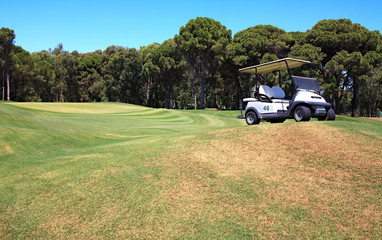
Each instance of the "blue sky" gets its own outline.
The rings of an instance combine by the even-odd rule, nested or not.
[[[370,30],[382,30],[382,0],[370,0],[358,1],[350,0],[344,1],[340,0],[302,1],[292,0],[286,1],[230,0],[194,0],[190,1],[176,0],[164,0],[116,1],[110,0],[106,1],[94,0],[36,1],[0,0],[0,27],[6,27],[14,30],[16,35],[16,44],[31,52],[52,49],[59,43],[63,44],[64,50],[71,51],[76,50],[82,53],[105,49],[112,44],[137,49],[155,42],[161,43],[177,34],[181,26],[185,25],[191,19],[198,17],[209,17],[220,22],[234,33],[259,24],[270,24],[288,31],[305,31],[312,28],[319,20],[346,18],[351,19],[353,23],[359,23]]]

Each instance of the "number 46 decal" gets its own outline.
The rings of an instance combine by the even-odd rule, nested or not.
[[[270,109],[270,107],[269,106],[265,106],[263,107],[264,111],[269,111]]]

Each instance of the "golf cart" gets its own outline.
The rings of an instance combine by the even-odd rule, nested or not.
[[[254,66],[238,69],[241,72],[254,74],[256,82],[255,86],[249,97],[242,99],[241,115],[237,117],[241,119],[245,118],[248,125],[259,124],[261,119],[273,123],[280,123],[290,118],[294,118],[297,122],[304,121],[309,121],[312,116],[320,120],[335,120],[335,113],[330,103],[327,103],[323,97],[319,95],[320,88],[311,68],[309,69],[314,78],[303,77],[292,75],[291,69],[307,64],[311,65],[311,61],[307,61],[289,58],[285,58],[274,61]],[[274,86],[270,87],[259,83],[259,75],[273,72],[279,71],[279,86]],[[291,99],[285,99],[285,93],[281,87],[281,70],[287,70],[291,79],[290,91]],[[243,105],[245,105],[245,115],[242,114],[243,110]]]

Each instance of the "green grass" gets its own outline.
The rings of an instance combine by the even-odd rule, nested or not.
[[[334,122],[314,122],[299,123],[289,120],[282,124],[262,123],[256,126],[247,126],[244,120],[235,119],[240,111],[175,110],[155,109],[115,103],[0,103],[0,239],[48,239],[98,238],[169,239],[254,239],[285,238],[378,239],[382,238],[382,164],[382,121],[338,116]]]

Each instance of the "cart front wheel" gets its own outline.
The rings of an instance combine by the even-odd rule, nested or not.
[[[248,125],[259,124],[260,121],[259,120],[255,112],[251,111],[250,111],[246,113],[246,121]]]

